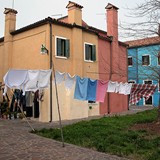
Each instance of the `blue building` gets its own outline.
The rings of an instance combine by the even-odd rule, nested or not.
[[[137,40],[125,42],[129,45],[128,50],[128,82],[130,82],[140,84],[157,84],[157,89],[153,96],[150,97],[146,102],[145,98],[143,98],[139,101],[137,105],[139,106],[144,105],[152,105],[157,107],[159,105],[160,85],[160,37],[156,36],[158,37],[154,37]]]

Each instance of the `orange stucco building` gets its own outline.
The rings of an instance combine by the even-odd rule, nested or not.
[[[107,14],[107,32],[90,26],[82,19],[82,6],[76,3],[70,1],[66,7],[68,10],[68,15],[59,19],[53,19],[49,17],[37,22],[16,30],[16,17],[17,11],[13,9],[5,8],[4,15],[5,13],[5,30],[4,37],[0,38],[0,82],[3,82],[3,75],[10,69],[50,69],[54,63],[54,70],[62,72],[70,73],[70,75],[78,75],[81,77],[88,77],[94,79],[109,80],[121,82],[127,82],[127,53],[126,44],[118,41],[118,8],[111,4],[109,4],[105,7]],[[62,120],[68,119],[85,118],[89,116],[100,115],[111,113],[124,111],[128,109],[128,97],[126,96],[115,93],[106,93],[105,102],[101,103],[88,104],[88,101],[81,101],[73,99],[74,87],[69,94],[64,88],[64,83],[58,86],[59,103]],[[58,121],[58,116],[55,89],[55,87],[53,83],[50,88],[45,90],[44,101],[40,102],[40,114],[39,121]],[[48,54],[41,54],[40,50],[42,43],[48,50]],[[87,48],[88,48],[90,55],[87,55]],[[88,109],[90,105],[92,105],[92,109]],[[52,98],[49,98],[51,94]]]

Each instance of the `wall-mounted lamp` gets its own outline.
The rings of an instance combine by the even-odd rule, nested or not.
[[[41,54],[48,54],[48,51],[46,47],[42,44],[41,47]]]

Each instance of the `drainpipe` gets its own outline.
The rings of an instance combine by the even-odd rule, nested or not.
[[[51,21],[49,21],[50,29],[50,69],[52,69],[52,64],[53,66],[52,62],[53,64],[52,53],[52,25]],[[48,122],[52,122],[52,73],[51,71],[50,82],[50,121]]]
[[[110,46],[110,67],[109,80],[111,80],[112,72],[112,41],[113,37],[111,37]],[[108,114],[110,114],[110,93],[108,91]]]
[[[138,58],[138,49],[136,47],[136,83],[138,83],[138,67],[139,69],[138,63],[139,59]]]

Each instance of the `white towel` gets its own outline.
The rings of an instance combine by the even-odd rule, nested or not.
[[[58,71],[55,72],[56,84],[61,84],[64,80],[65,73],[62,73]],[[54,81],[55,81],[55,80],[54,79]]]
[[[50,78],[52,70],[51,69],[49,70],[40,70],[40,73],[38,79],[38,88],[40,89],[47,88],[49,86]]]
[[[75,79],[75,75],[73,76],[72,76],[68,73],[66,73],[65,82],[65,86],[66,90],[71,90],[74,84],[76,77]]]

